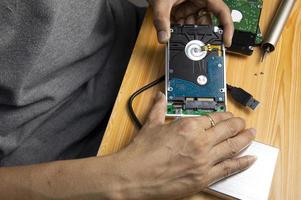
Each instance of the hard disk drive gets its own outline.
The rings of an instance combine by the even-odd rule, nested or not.
[[[166,87],[167,109],[167,116],[198,116],[213,112],[222,112],[226,110],[226,94],[225,69],[225,49],[222,40],[223,31],[216,26],[206,25],[173,25],[171,29],[171,37],[166,49]]]

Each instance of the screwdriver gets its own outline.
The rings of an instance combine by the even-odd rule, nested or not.
[[[276,45],[287,20],[291,12],[295,2],[295,0],[282,0],[279,7],[278,8],[276,13],[268,30],[267,35],[263,42],[261,47],[262,49],[262,56],[261,61],[262,63],[268,53],[274,51]]]

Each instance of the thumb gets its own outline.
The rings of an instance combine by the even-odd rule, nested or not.
[[[159,125],[164,124],[165,120],[166,106],[166,101],[165,96],[162,92],[158,92],[155,101],[155,103],[149,114],[148,118],[146,123],[148,124],[155,125]]]
[[[167,43],[170,37],[170,15],[172,7],[172,5],[171,1],[163,0],[155,0],[150,2],[153,2],[151,3],[153,8],[153,22],[157,32],[158,41],[161,43]]]

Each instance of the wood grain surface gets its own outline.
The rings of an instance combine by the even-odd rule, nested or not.
[[[294,9],[278,43],[275,51],[268,55],[264,62],[260,64],[260,50],[256,48],[254,54],[250,57],[244,57],[227,55],[227,82],[234,85],[242,87],[251,93],[261,102],[260,107],[253,111],[242,109],[228,98],[228,110],[241,117],[245,118],[248,127],[255,127],[257,130],[256,140],[268,144],[278,147],[280,152],[270,195],[270,199],[275,200],[301,200],[301,194],[301,76],[301,1],[297,0]],[[137,41],[114,107],[99,152],[99,156],[111,154],[126,146],[137,131],[130,119],[128,115],[126,103],[130,95],[139,88],[157,78],[164,73],[164,46],[158,44],[155,31],[152,24],[151,11],[148,10]],[[161,84],[140,95],[134,102],[134,108],[140,119],[144,120],[153,103],[153,98],[159,89],[163,90],[164,85]],[[280,1],[270,0],[264,0],[264,4],[260,24],[263,33],[265,33],[274,13]],[[203,193],[187,199],[199,200],[219,199],[215,197]]]

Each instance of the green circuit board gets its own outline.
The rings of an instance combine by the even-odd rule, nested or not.
[[[262,43],[263,39],[262,33],[261,32],[259,27],[258,25],[258,29],[256,35],[255,44],[258,45]]]
[[[183,115],[181,116],[189,115],[200,116],[212,113],[214,111],[206,110],[188,110],[180,109],[180,110],[175,108],[170,102],[167,106],[167,113],[170,115]],[[224,112],[226,111],[224,107],[220,106],[220,108],[219,106],[215,112]]]
[[[223,1],[227,4],[231,11],[231,15],[234,23],[235,29],[236,30],[253,33],[257,35],[256,36],[255,44],[260,44],[262,41],[262,36],[259,27],[259,21],[261,10],[263,4],[263,0],[225,0]],[[219,20],[215,17],[212,18],[213,25],[219,25]]]

